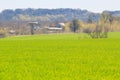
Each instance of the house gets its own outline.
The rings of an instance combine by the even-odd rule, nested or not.
[[[52,25],[48,27],[46,27],[44,28],[48,31],[46,32],[53,33],[59,33],[64,31],[65,24],[63,23],[59,23],[56,25]]]
[[[29,24],[31,29],[31,33],[33,36],[35,32],[33,31],[37,29],[38,29],[39,26],[37,25],[40,23],[36,22],[29,22]]]

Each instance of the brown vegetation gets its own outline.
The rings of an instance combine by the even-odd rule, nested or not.
[[[64,32],[64,33],[77,32],[77,33],[80,32],[86,33],[92,37],[93,38],[107,38],[108,31],[109,32],[114,32],[118,31],[116,32],[120,31],[120,17],[115,17],[110,14],[106,13],[102,13],[100,18],[99,21],[95,22],[94,21],[92,17],[89,17],[89,18],[88,22],[83,22],[79,20],[76,19],[70,22],[63,22],[65,23],[64,30],[62,31],[60,31],[61,33]],[[29,21],[13,21],[9,22],[1,22],[0,25],[0,37],[5,37],[7,34],[8,36],[15,35],[31,35],[31,28],[29,24]],[[50,26],[58,27],[56,26],[60,23],[58,22],[39,22],[39,29],[35,29],[34,32],[34,34],[48,33],[51,31],[47,31],[49,30],[45,28],[48,27],[52,27]],[[59,31],[52,31],[55,33],[59,32]]]

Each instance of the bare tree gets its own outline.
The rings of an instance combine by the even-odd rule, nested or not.
[[[107,12],[103,12],[101,15],[99,22],[100,28],[101,26],[101,31],[102,35],[99,37],[103,38],[107,38],[108,37],[108,33],[111,29],[111,25],[113,20],[112,17],[112,15],[111,14]]]
[[[100,17],[100,19],[96,25],[96,27],[94,31],[90,32],[89,31],[89,35],[93,38],[107,38],[108,37],[108,33],[111,27],[112,21],[112,17],[110,13],[104,12],[103,12]]]

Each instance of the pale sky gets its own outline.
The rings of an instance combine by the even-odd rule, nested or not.
[[[116,10],[120,10],[120,0],[0,0],[0,11],[4,10],[5,9],[13,9],[20,8],[24,9],[25,8],[36,8],[34,9],[43,8],[51,8],[49,9],[54,8],[54,9],[57,8],[72,8],[79,9],[77,8],[82,9],[87,9],[88,11],[97,12],[101,12],[105,10],[112,10],[112,11]]]

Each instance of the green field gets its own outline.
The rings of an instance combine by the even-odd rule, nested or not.
[[[109,38],[105,39],[90,39],[87,35],[79,34],[55,34],[43,35],[27,36],[7,37],[9,38],[0,39],[0,80],[120,80],[120,33],[109,33]]]

